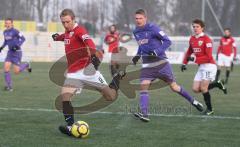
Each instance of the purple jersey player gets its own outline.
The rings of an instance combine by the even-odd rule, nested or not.
[[[143,62],[142,66],[140,78],[141,79],[140,104],[140,112],[134,114],[136,117],[145,122],[147,122],[151,119],[148,118],[149,97],[148,90],[152,81],[156,79],[159,79],[167,83],[173,91],[184,97],[186,99],[194,106],[200,111],[203,111],[203,107],[201,103],[194,99],[183,87],[178,85],[175,80],[171,66],[167,60],[166,56],[165,51],[171,44],[171,42],[167,36],[159,27],[154,24],[147,22],[147,18],[146,11],[142,9],[138,9],[135,13],[136,28],[133,33],[137,42],[139,46],[137,54],[132,60],[135,65],[141,57]]]
[[[11,65],[13,64],[14,73],[17,74],[18,74],[26,69],[28,69],[29,72],[31,72],[31,69],[29,63],[27,63],[21,64],[22,53],[21,46],[25,40],[24,36],[17,30],[13,28],[13,21],[11,18],[7,18],[6,20],[5,18],[5,24],[6,30],[3,32],[4,36],[4,41],[3,45],[0,48],[0,53],[6,45],[10,49],[8,50],[4,65],[5,83],[5,90],[10,91],[12,91],[12,83],[10,71]]]

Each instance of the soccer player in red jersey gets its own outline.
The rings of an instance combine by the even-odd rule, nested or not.
[[[224,36],[221,38],[220,43],[218,49],[216,58],[218,62],[217,61],[218,68],[216,78],[217,81],[220,75],[221,69],[223,67],[227,68],[226,69],[226,75],[225,84],[226,82],[227,84],[230,73],[230,70],[231,64],[233,60],[236,60],[236,55],[237,51],[234,39],[233,38],[231,35],[231,33],[230,28],[226,28],[225,30],[224,28]]]
[[[118,33],[116,25],[112,25],[109,27],[109,31],[106,35],[104,40],[107,45],[108,43],[108,52],[110,53],[111,59],[111,63],[110,68],[112,76],[119,70],[119,66],[120,66],[117,61],[116,61],[113,59],[117,57],[117,54],[115,54],[119,52],[119,31]]]
[[[82,89],[85,85],[96,89],[101,92],[105,99],[111,101],[115,100],[117,96],[117,91],[119,88],[119,81],[125,74],[121,74],[119,73],[114,76],[112,82],[108,85],[101,73],[97,70],[100,63],[99,59],[96,55],[96,50],[95,45],[85,29],[77,24],[75,21],[75,16],[74,12],[70,9],[65,9],[61,12],[60,17],[62,24],[65,29],[65,33],[61,34],[62,35],[56,34],[52,35],[54,41],[64,41],[65,46],[65,50],[67,61],[68,66],[66,75],[66,79],[62,88],[61,92],[62,106],[63,112],[67,126],[60,126],[59,130],[63,133],[71,136],[71,127],[74,122],[74,111],[71,102],[72,97],[78,89]]]
[[[201,92],[203,95],[205,103],[207,107],[206,112],[205,110],[204,114],[209,115],[213,114],[213,111],[211,103],[211,96],[209,92],[209,90],[215,87],[217,87],[223,90],[223,91],[227,91],[226,90],[222,82],[220,81],[210,83],[215,80],[215,79],[217,68],[215,61],[212,55],[212,47],[213,49],[212,40],[205,34],[204,33],[204,29],[205,25],[203,21],[198,19],[197,19],[193,21],[192,26],[194,31],[194,35],[192,36],[191,37],[189,43],[189,47],[184,58],[182,67],[181,68],[182,71],[186,70],[186,65],[188,61],[192,61],[199,65],[199,67],[194,79],[193,86],[192,88],[194,92],[199,93]]]

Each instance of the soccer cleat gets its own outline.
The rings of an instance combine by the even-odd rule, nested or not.
[[[27,70],[28,70],[29,73],[33,72],[32,71],[31,65],[30,62],[28,62],[29,66]]]
[[[227,94],[227,88],[225,86],[223,81],[222,80],[218,80],[217,82],[219,89],[220,89],[225,93],[223,94]]]
[[[134,113],[134,116],[137,118],[139,118],[143,116],[143,114],[139,112]]]
[[[198,111],[202,112],[203,110],[203,105],[199,102],[196,100],[194,100],[192,104]]]
[[[215,111],[206,109],[203,113],[203,115],[213,115],[215,113],[213,112]]]
[[[59,130],[60,132],[69,136],[72,136],[71,129],[73,127],[69,126],[59,126]]]
[[[4,89],[6,91],[12,92],[13,90],[13,88],[11,87],[5,86]]]
[[[31,73],[32,72],[32,68],[28,68],[28,72]]]
[[[141,121],[145,122],[149,122],[150,120],[148,116],[146,114],[145,117],[142,113],[138,112],[136,113],[134,113],[134,115],[135,117],[140,119]]]
[[[143,116],[139,119],[144,122],[149,122],[150,120],[148,116]]]
[[[109,87],[116,90],[116,92],[119,88],[120,80],[124,78],[123,77],[127,74],[126,73],[125,71],[120,71],[115,74],[114,75],[112,81],[109,85]]]

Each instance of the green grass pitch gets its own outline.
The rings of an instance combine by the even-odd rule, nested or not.
[[[228,88],[229,92],[226,96],[219,89],[211,90],[213,107],[215,112],[214,116],[206,117],[202,116],[181,97],[178,94],[174,93],[167,87],[151,91],[150,105],[152,115],[150,116],[151,120],[149,123],[144,123],[138,120],[134,119],[130,112],[137,109],[138,102],[138,98],[130,99],[125,96],[120,92],[117,101],[96,113],[84,115],[76,115],[74,120],[82,120],[87,122],[90,127],[90,134],[88,138],[84,139],[77,139],[63,135],[57,130],[58,126],[64,123],[62,114],[55,109],[54,102],[60,91],[60,87],[51,82],[49,79],[48,73],[52,63],[33,63],[33,73],[30,74],[26,73],[18,75],[13,75],[14,88],[14,92],[6,92],[2,90],[4,84],[3,73],[1,70],[0,83],[0,147],[65,147],[69,146],[73,147],[77,146],[112,147],[123,147],[128,146],[139,147],[143,146],[152,147],[240,147],[240,91],[238,86],[240,85],[240,66],[236,66],[230,78]],[[183,86],[200,101],[203,102],[202,94],[195,94],[191,91],[191,87],[194,75],[196,71],[197,66],[189,66],[187,71],[183,73],[180,70],[179,65],[174,65],[174,70],[178,83]],[[82,94],[74,97],[73,104],[75,106],[84,105],[99,98],[100,94],[89,90],[84,90]],[[104,64],[100,68],[108,83],[110,80],[108,65]],[[223,78],[226,73],[222,72]]]

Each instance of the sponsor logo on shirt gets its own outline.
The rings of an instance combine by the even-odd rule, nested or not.
[[[223,45],[228,45],[230,43],[228,42],[223,42]]]
[[[196,53],[197,53],[201,52],[201,48],[193,48],[193,52]]]
[[[70,44],[70,39],[64,39],[64,44],[66,45]]]
[[[12,38],[12,36],[5,36],[5,40],[11,40]]]
[[[204,41],[198,41],[198,45],[201,46],[202,46],[203,42]]]
[[[143,40],[139,40],[138,43],[140,45],[142,45],[148,43],[148,39],[141,39]]]

